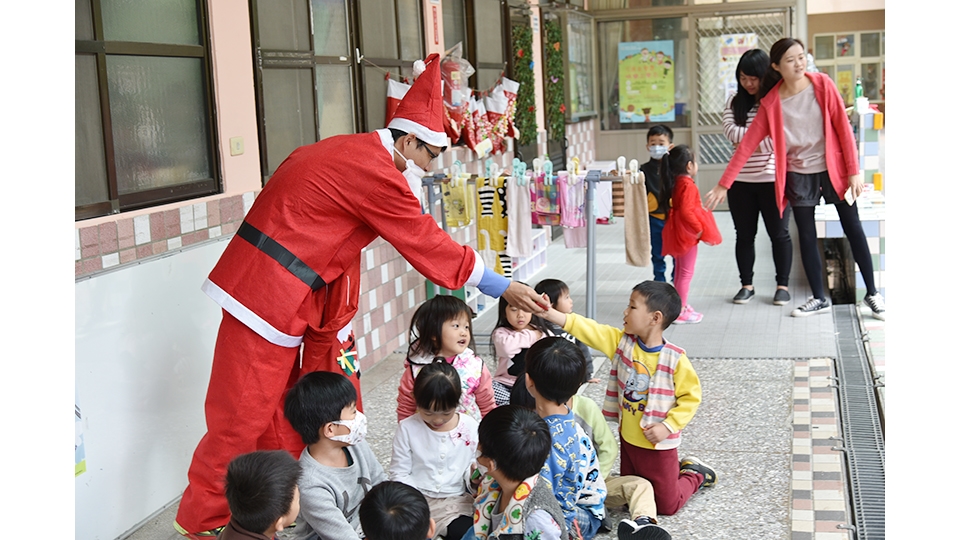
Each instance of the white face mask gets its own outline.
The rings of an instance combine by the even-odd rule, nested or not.
[[[406,169],[401,172],[407,181],[411,191],[421,203],[422,207],[422,195],[423,191],[422,184],[422,178],[426,175],[426,171],[421,168],[412,160],[405,157],[394,147],[395,153],[405,160]]]
[[[350,429],[350,433],[346,435],[338,435],[331,437],[331,440],[347,443],[349,445],[355,445],[364,440],[367,430],[367,420],[363,412],[357,411],[355,419],[349,420],[338,420],[331,423],[345,426]]]
[[[661,145],[654,145],[647,148],[652,159],[657,160],[661,159],[665,155],[667,154],[669,149],[665,146]]]
[[[480,474],[479,478],[482,480],[489,472],[488,468],[480,463],[479,459],[481,456],[479,449],[476,453],[476,462],[477,470]],[[495,468],[495,462],[491,464],[493,464]]]

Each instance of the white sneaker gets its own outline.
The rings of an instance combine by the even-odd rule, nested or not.
[[[862,303],[871,309],[873,317],[879,320],[885,320],[885,305],[884,300],[879,292],[871,296],[866,296]]]
[[[790,314],[794,317],[804,317],[816,314],[825,313],[830,313],[832,305],[830,299],[821,300],[811,296],[806,303],[793,310]]]

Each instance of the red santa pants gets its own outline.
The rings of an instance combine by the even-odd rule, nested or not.
[[[265,340],[224,310],[215,350],[211,375],[205,403],[207,432],[197,446],[188,473],[189,482],[179,506],[176,522],[183,530],[191,533],[204,532],[226,524],[230,515],[224,492],[224,481],[227,465],[237,455],[259,450],[285,449],[298,459],[305,444],[283,416],[283,402],[286,392],[303,374],[318,370],[342,372],[336,361],[341,346],[334,334],[325,334],[323,339],[304,339],[304,365],[300,367],[299,348],[280,347]],[[351,376],[351,380],[357,388],[359,408],[359,377]]]

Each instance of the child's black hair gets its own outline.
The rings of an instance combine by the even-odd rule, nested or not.
[[[468,347],[476,351],[472,327],[473,311],[464,301],[454,296],[446,295],[437,295],[421,304],[414,313],[410,324],[408,356],[435,356],[439,354],[442,348],[442,339],[443,325],[448,321],[465,316],[470,326],[469,331],[470,339]]]
[[[367,540],[395,540],[426,539],[430,526],[430,511],[426,498],[419,490],[401,482],[393,481],[383,481],[372,488],[364,497],[359,508],[358,515]]]
[[[441,412],[456,409],[460,402],[462,392],[461,381],[457,370],[443,359],[438,357],[434,362],[421,368],[415,379],[413,390],[413,394],[417,407],[424,410]]]
[[[506,310],[509,304],[504,297],[501,297],[499,301],[498,310],[498,319],[494,329],[503,327],[504,328],[512,328],[506,317]],[[531,313],[530,321],[529,321],[528,326],[546,333],[548,332],[548,326],[542,318]]]
[[[552,306],[555,308],[558,300],[565,292],[569,292],[569,288],[567,284],[560,280],[556,279],[544,279],[537,284],[534,288],[535,292],[542,295],[542,294],[546,293],[550,300]]]
[[[237,456],[228,464],[225,483],[225,493],[232,519],[238,526],[251,532],[263,534],[280,518],[290,512],[296,487],[301,473],[300,463],[284,450],[257,451]]]
[[[343,409],[357,401],[356,389],[347,377],[339,373],[320,371],[305,374],[288,392],[284,404],[284,415],[296,431],[300,434],[304,444],[310,445],[320,441],[319,430],[328,423],[340,420]]]
[[[534,384],[538,393],[544,398],[557,404],[565,403],[575,394],[584,380],[586,368],[586,361],[581,350],[571,342],[561,337],[547,337],[538,341],[531,346],[526,356],[526,375]]]
[[[674,286],[668,283],[648,280],[638,284],[633,288],[633,292],[638,293],[642,298],[649,312],[660,311],[663,315],[663,319],[662,330],[668,328],[676,319],[679,315],[682,309],[682,302],[679,295]]]
[[[536,406],[535,398],[529,393],[524,383],[525,371],[517,376],[516,384],[511,388],[509,404],[512,405],[516,405],[533,410]]]
[[[657,197],[658,201],[658,208],[662,209],[667,213],[669,219],[670,201],[677,176],[687,174],[687,164],[694,161],[694,156],[692,150],[686,145],[676,145],[661,159],[659,170],[661,188]]]
[[[766,52],[760,49],[753,49],[744,53],[738,63],[736,71],[737,91],[732,101],[732,106],[735,124],[742,127],[746,126],[749,111],[759,104],[759,87],[756,95],[749,94],[740,82],[740,74],[756,77],[762,81],[770,67],[770,59]]]
[[[663,135],[667,136],[669,142],[672,143],[673,141],[673,132],[671,128],[667,126],[660,124],[656,124],[649,129],[647,133],[647,140],[654,136]]]
[[[538,473],[543,466],[550,452],[551,444],[550,430],[547,424],[535,411],[515,405],[505,405],[496,408],[483,417],[479,425],[478,440],[481,455],[492,459],[496,465],[496,469],[509,479],[515,481],[521,481]]]

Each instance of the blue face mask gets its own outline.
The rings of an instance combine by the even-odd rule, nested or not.
[[[656,145],[648,147],[651,158],[655,160],[659,160],[668,153],[668,147],[661,145]]]

